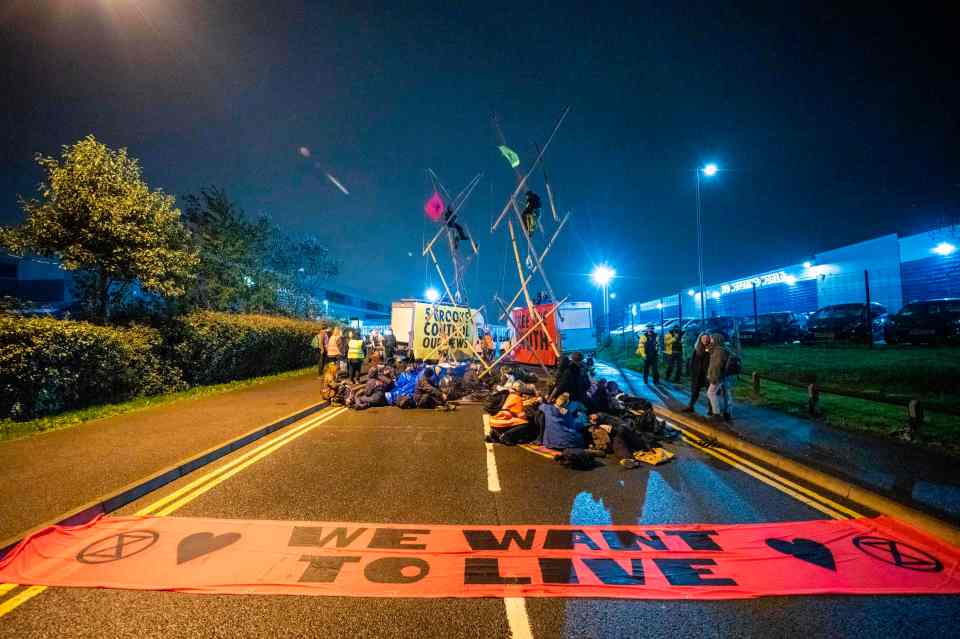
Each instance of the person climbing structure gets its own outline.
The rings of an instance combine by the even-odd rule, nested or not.
[[[526,202],[521,216],[525,230],[528,236],[532,236],[538,226],[541,206],[541,201],[539,196],[529,189],[526,193]]]
[[[453,229],[457,232],[459,241],[466,241],[470,239],[466,234],[463,228],[456,220],[457,215],[449,206],[444,213],[443,216],[447,227]]]

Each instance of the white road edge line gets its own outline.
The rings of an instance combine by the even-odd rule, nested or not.
[[[504,602],[506,615],[512,639],[534,639],[525,603],[525,597],[504,597]],[[485,443],[488,477],[488,491],[497,493],[501,491],[493,444]],[[489,415],[485,413],[482,417],[484,437],[490,434]]]

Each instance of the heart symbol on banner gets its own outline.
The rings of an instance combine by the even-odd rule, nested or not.
[[[186,536],[179,542],[177,550],[177,563],[181,564],[201,556],[217,551],[234,543],[241,538],[241,534],[232,532],[216,535],[210,532],[201,532]]]
[[[803,538],[795,538],[792,542],[781,539],[772,538],[766,540],[766,544],[775,551],[785,554],[832,571],[836,571],[835,561],[831,551],[828,547],[816,541]]]

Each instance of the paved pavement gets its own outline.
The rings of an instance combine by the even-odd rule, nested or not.
[[[737,404],[734,410],[734,422],[728,426],[712,421],[713,426],[724,427],[747,441],[813,466],[831,475],[838,476],[954,523],[960,523],[960,473],[956,473],[957,459],[903,443],[863,435],[834,428],[819,422],[800,418],[770,409]],[[663,384],[658,387],[645,385],[639,373],[597,362],[597,375],[616,380],[624,389],[676,410],[689,403],[688,385]],[[706,398],[702,396],[699,412],[706,412]]]
[[[54,431],[19,440],[0,442],[0,541],[173,464],[318,402],[319,381],[314,373],[301,376],[274,381],[215,395],[203,396],[85,423],[72,428]]]
[[[733,522],[758,522],[822,518],[818,511],[755,479],[683,444],[676,445],[677,459],[662,468],[627,470],[613,464],[588,472],[570,471],[520,448],[495,447],[501,492],[489,492],[479,407],[473,406],[451,413],[381,409],[346,413],[314,429],[178,509],[175,515],[251,519],[477,524],[534,523],[567,524]],[[14,637],[324,637],[510,637],[511,628],[502,599],[461,599],[421,600],[320,597],[223,596],[59,588],[46,591],[0,619],[0,635]],[[526,603],[531,637],[728,637],[735,636],[828,637],[951,637],[960,611],[960,597],[856,597],[828,596],[704,602],[573,599],[528,599]],[[183,484],[182,480],[124,510],[130,513]],[[525,629],[514,626],[515,638]]]

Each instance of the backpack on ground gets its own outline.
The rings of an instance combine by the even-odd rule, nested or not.
[[[576,448],[564,449],[561,454],[554,458],[555,462],[574,470],[590,470],[600,465],[595,458],[584,449]]]
[[[494,415],[500,411],[506,398],[509,394],[509,390],[500,390],[502,391],[497,391],[489,395],[487,399],[485,400],[483,408],[485,412],[491,415]]]
[[[408,395],[402,395],[397,398],[395,402],[395,406],[402,409],[409,409],[416,408],[416,404],[414,401],[412,396]]]

